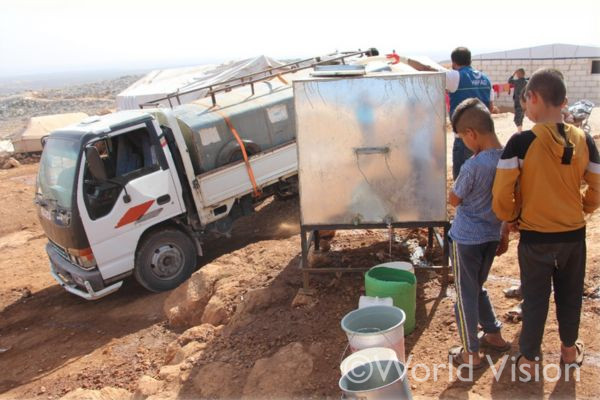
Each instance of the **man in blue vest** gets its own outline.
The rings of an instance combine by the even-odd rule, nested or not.
[[[493,92],[491,83],[488,77],[480,71],[476,70],[471,67],[471,52],[465,47],[457,47],[451,54],[452,70],[446,70],[446,88],[448,92],[450,101],[450,116],[451,118],[457,106],[464,100],[468,98],[477,98],[483,102],[491,112],[493,108]],[[462,165],[472,154],[457,135],[455,136],[453,148],[453,177],[455,181]]]

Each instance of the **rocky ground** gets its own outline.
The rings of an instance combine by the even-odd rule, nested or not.
[[[206,253],[201,260],[202,267],[185,284],[170,293],[150,294],[130,279],[115,295],[90,303],[68,294],[51,279],[44,250],[46,241],[35,214],[32,199],[37,163],[31,163],[0,172],[0,295],[0,398],[75,399],[265,398],[341,398],[338,386],[340,361],[347,353],[347,340],[339,325],[342,317],[357,306],[358,297],[365,292],[362,274],[321,275],[311,278],[314,293],[298,294],[301,285],[298,199],[265,202],[254,215],[236,221],[231,239],[209,239],[205,244]],[[589,219],[587,273],[581,331],[588,353],[579,382],[562,380],[530,384],[511,383],[509,365],[497,380],[491,367],[476,372],[470,382],[461,381],[447,369],[439,369],[437,379],[424,377],[424,366],[446,363],[448,349],[459,342],[453,315],[454,290],[452,284],[444,291],[438,273],[417,271],[417,329],[406,338],[406,353],[412,357],[408,372],[409,385],[415,398],[597,398],[600,391],[600,304],[597,298],[600,281],[600,220],[597,212]],[[387,260],[389,242],[386,231],[372,230],[339,231],[328,252],[312,254],[311,261],[316,266],[368,267]],[[513,235],[508,253],[496,260],[487,286],[500,316],[519,302],[503,296],[502,290],[518,281],[516,251],[517,237]],[[558,363],[558,333],[552,304],[545,333],[543,349],[545,365]],[[425,230],[399,230],[391,252],[395,260],[408,260],[410,253],[405,241],[412,239],[422,245],[426,242]],[[493,116],[503,142],[513,132],[512,113]],[[505,321],[504,336],[513,343],[510,355],[516,353],[520,323]],[[501,354],[489,353],[495,369],[505,361]],[[600,118],[594,114],[594,135],[600,134]],[[439,248],[432,255],[439,263]]]
[[[42,115],[75,112],[83,112],[93,115],[115,108],[115,98],[117,94],[139,79],[140,75],[130,75],[116,79],[86,84],[70,86],[60,89],[55,89],[31,91],[26,91],[4,95],[0,95],[0,139],[13,137],[25,129],[29,118]]]

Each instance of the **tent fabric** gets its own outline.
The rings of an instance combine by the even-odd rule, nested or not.
[[[52,131],[74,124],[78,123],[88,117],[88,114],[81,112],[72,113],[49,115],[34,117],[30,118],[26,129],[17,137],[12,140],[15,152],[17,153],[26,152],[35,152],[42,151],[41,139],[45,136],[49,135]]]
[[[157,70],[151,72],[117,95],[117,110],[138,109],[140,104],[152,101],[178,91],[182,92],[240,77],[246,75],[259,72],[269,68],[281,66],[285,64],[266,56],[262,55],[254,58],[237,61],[233,61],[219,65],[210,64],[192,67]],[[206,96],[207,91],[203,90],[180,96],[181,103],[187,103]],[[165,100],[158,103],[163,106],[169,106],[169,102]],[[178,101],[174,99],[175,105]]]

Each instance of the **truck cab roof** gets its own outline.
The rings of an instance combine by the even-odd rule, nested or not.
[[[53,132],[52,137],[60,137],[77,138],[81,140],[83,137],[87,137],[86,141],[95,137],[99,137],[109,132],[139,123],[151,119],[151,115],[146,111],[142,110],[128,110],[99,116],[91,116],[76,124],[70,125]]]

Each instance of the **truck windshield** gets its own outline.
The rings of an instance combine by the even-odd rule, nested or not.
[[[39,169],[37,182],[38,190],[38,194],[45,201],[60,208],[71,209],[72,195],[75,179],[76,165],[80,150],[80,145],[78,141],[59,138],[49,138],[44,147]]]

